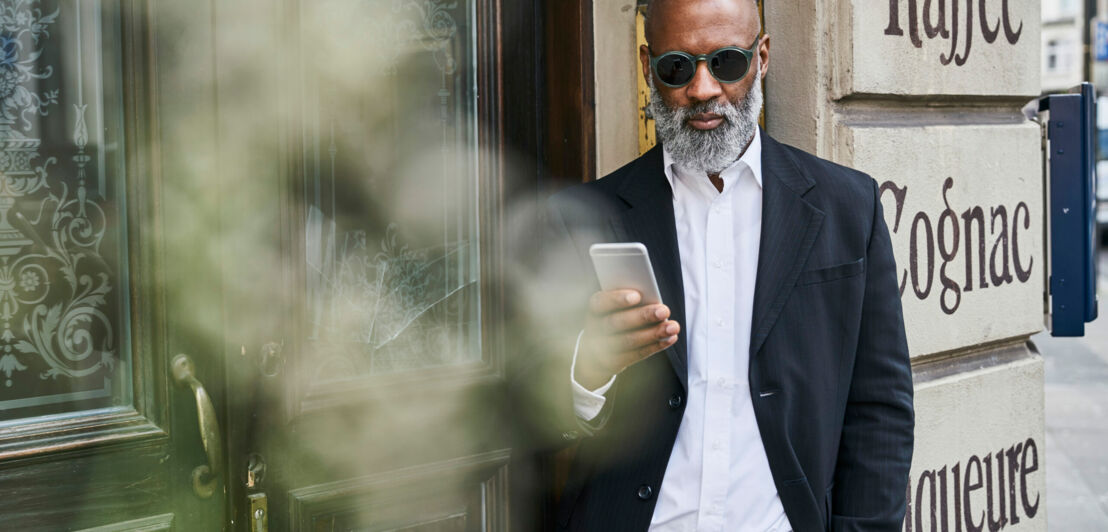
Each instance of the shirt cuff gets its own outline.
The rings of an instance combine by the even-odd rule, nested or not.
[[[573,394],[574,411],[577,417],[584,421],[591,421],[599,415],[606,401],[605,395],[615,382],[616,376],[613,375],[609,381],[595,390],[590,391],[575,380],[575,368],[581,340],[584,330],[578,336],[575,347],[573,359],[570,370],[570,378]]]

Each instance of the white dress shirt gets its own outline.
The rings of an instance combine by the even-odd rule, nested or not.
[[[743,156],[719,175],[725,185],[719,193],[704,173],[690,171],[675,164],[667,150],[663,152],[665,174],[672,188],[677,239],[681,260],[686,321],[683,328],[688,348],[688,394],[685,412],[670,456],[650,525],[650,531],[791,531],[775,486],[755,417],[748,377],[752,311],[761,231],[762,185],[760,132],[756,134]],[[572,379],[575,413],[586,422],[598,416],[615,377],[599,389],[591,392]]]

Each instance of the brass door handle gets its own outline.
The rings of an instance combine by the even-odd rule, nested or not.
[[[190,357],[184,354],[178,354],[171,362],[173,376],[178,385],[190,387],[195,397],[201,439],[207,458],[208,464],[198,466],[192,471],[193,490],[200,498],[208,498],[213,495],[220,479],[223,460],[222,440],[214,406],[209,395],[200,381],[196,378],[195,367]]]

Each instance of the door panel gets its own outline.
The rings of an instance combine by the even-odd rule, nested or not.
[[[424,465],[377,475],[297,489],[290,492],[290,518],[295,530],[402,530],[406,531],[473,530],[502,530],[506,526],[508,486],[507,465],[508,452],[494,452],[462,459]]]
[[[6,495],[2,519],[3,530],[64,530],[101,525],[124,519],[158,513],[164,508],[164,498],[170,490],[169,479],[160,463],[166,452],[165,446],[156,443],[110,451],[96,451],[94,456],[64,457],[48,453],[40,457],[41,463],[5,462],[0,487]]]
[[[174,514],[164,514],[161,515],[115,523],[82,530],[81,532],[158,532],[173,530]]]
[[[498,78],[497,39],[497,3],[488,0],[286,1],[276,8],[253,5],[247,30],[237,8],[226,5],[216,20],[228,25],[220,34],[250,33],[253,42],[219,50],[230,75],[254,72],[250,58],[275,53],[286,60],[256,86],[252,74],[228,85],[220,100],[237,110],[235,118],[224,116],[220,166],[268,178],[248,184],[222,212],[230,228],[255,227],[227,251],[236,291],[225,352],[233,395],[232,476],[236,514],[248,520],[248,495],[267,496],[271,530],[505,530],[509,445],[499,390],[503,380],[501,254],[503,187]],[[248,474],[249,457],[265,465],[264,473]],[[279,108],[278,119],[258,118],[266,108]]]
[[[173,526],[180,530],[218,530],[222,521],[223,497],[205,500],[192,494],[191,471],[204,460],[190,391],[179,393],[167,374],[169,354],[199,347],[175,342],[181,331],[167,316],[176,315],[178,301],[165,286],[165,264],[178,258],[167,247],[166,226],[177,226],[163,207],[159,119],[156,48],[158,16],[147,2],[138,0],[1,0],[0,7],[0,491],[7,501],[0,513],[0,528],[7,530],[72,530],[96,527],[118,530]]]

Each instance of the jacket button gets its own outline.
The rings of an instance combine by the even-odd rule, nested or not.
[[[675,393],[668,399],[668,404],[672,409],[676,409],[680,407],[682,403],[682,397],[679,393]]]
[[[651,498],[653,492],[652,488],[648,485],[643,485],[638,488],[637,493],[638,498],[642,500],[647,500]]]

